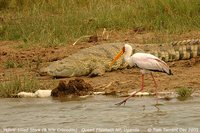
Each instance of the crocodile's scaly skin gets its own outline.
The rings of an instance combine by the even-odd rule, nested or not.
[[[52,76],[59,77],[68,77],[79,76],[88,75],[92,73],[98,75],[100,72],[105,71],[109,71],[124,68],[128,66],[124,61],[123,58],[119,59],[113,66],[111,69],[109,66],[110,62],[112,61],[114,57],[119,51],[122,47],[124,43],[111,43],[107,44],[104,44],[84,49],[70,56],[58,61],[54,62],[49,66],[40,70],[41,75],[47,74]],[[193,40],[187,40],[168,43],[162,44],[130,44],[133,48],[133,53],[138,52],[143,52],[150,53],[154,55],[167,62],[169,61],[173,61],[185,59],[189,59],[193,57],[200,56],[200,39],[195,39]]]

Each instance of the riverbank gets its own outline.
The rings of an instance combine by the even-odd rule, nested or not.
[[[64,80],[68,81],[75,78],[54,79],[47,76],[41,77],[38,72],[40,68],[48,65],[54,61],[60,60],[68,56],[77,52],[82,49],[105,43],[125,42],[142,44],[149,43],[165,43],[173,41],[178,41],[190,39],[199,39],[200,35],[200,23],[199,6],[200,4],[198,0],[186,1],[178,0],[174,1],[168,0],[165,1],[161,0],[129,0],[125,1],[117,0],[86,1],[72,0],[38,0],[38,2],[22,0],[2,0],[0,4],[0,93],[0,97],[11,97],[21,91],[29,92],[33,92],[39,89],[54,89],[58,84],[60,80]],[[172,69],[174,76],[169,76],[162,74],[155,73],[156,80],[158,80],[159,91],[167,90],[174,90],[177,88],[184,87],[196,89],[200,89],[199,78],[199,57],[190,60],[180,61],[168,63]],[[107,73],[99,77],[92,78],[86,77],[80,77],[91,84],[96,91],[112,90],[129,92],[134,90],[140,88],[140,75],[139,71],[133,68]],[[153,87],[150,80],[145,79],[145,86],[148,91],[153,91]],[[72,45],[78,38],[83,36],[89,36],[78,41],[74,46]]]
[[[60,80],[64,80],[67,82],[75,77],[71,78],[55,79],[49,76],[40,76],[38,72],[40,68],[49,64],[54,61],[62,59],[74,53],[79,52],[79,50],[96,45],[100,45],[108,41],[89,42],[85,41],[81,41],[74,46],[70,45],[59,47],[52,48],[36,47],[24,48],[20,48],[21,43],[16,41],[0,41],[0,56],[1,60],[0,65],[0,97],[12,97],[12,95],[22,91],[29,92],[34,92],[39,89],[46,90],[44,89],[51,90],[57,87]],[[155,77],[158,83],[158,91],[176,91],[176,89],[183,87],[190,88],[194,90],[199,90],[200,88],[199,75],[200,77],[200,58],[196,57],[189,60],[183,60],[172,62],[168,62],[168,64],[171,68],[174,74],[173,76],[169,76],[165,74],[155,73]],[[92,85],[95,91],[106,91],[109,93],[125,93],[129,93],[136,90],[140,88],[140,73],[138,69],[134,68],[130,69],[127,69],[115,71],[107,73],[101,76],[92,78],[85,76],[80,77]],[[141,34],[138,33],[134,35],[130,34],[126,36],[131,43],[140,42],[141,38],[138,37],[147,38],[155,38],[154,34],[147,33]],[[150,92],[154,92],[154,87],[151,78],[148,74],[145,78],[145,91]],[[179,40],[183,40],[191,38],[200,36],[200,32],[192,32],[176,36]],[[119,36],[119,40],[123,42],[125,38]],[[111,40],[117,39],[113,37],[109,39]]]

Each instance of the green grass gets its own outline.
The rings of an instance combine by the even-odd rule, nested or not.
[[[5,61],[4,66],[6,69],[15,68],[23,68],[24,64],[22,63],[16,62],[16,61],[12,59],[9,59]]]
[[[25,77],[22,79],[18,78],[20,77],[15,76],[8,82],[1,82],[0,85],[0,97],[6,98],[11,97],[16,97],[16,93],[17,95],[18,93],[23,91],[28,92],[34,92],[39,89],[41,88],[39,87],[41,87],[36,79],[30,79],[26,77]]]
[[[191,98],[191,95],[193,92],[191,88],[183,87],[179,88],[176,90],[176,91],[178,95],[178,97],[177,98],[182,101],[188,99],[190,96]]]
[[[126,1],[118,0],[0,0],[1,5],[0,8],[1,15],[0,26],[0,40],[20,40],[24,42],[33,44],[37,43],[47,46],[56,46],[68,43],[83,35],[94,34],[106,27],[109,30],[120,30],[133,29],[139,27],[143,27],[146,31],[161,32],[166,32],[167,34],[176,33],[181,33],[200,29],[200,0],[124,0]]]
[[[11,68],[15,68],[16,64],[15,61],[11,60],[7,60],[4,64],[5,68],[7,69]]]

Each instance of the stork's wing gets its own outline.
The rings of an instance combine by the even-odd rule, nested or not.
[[[171,71],[168,65],[163,61],[158,58],[157,58],[145,57],[147,58],[142,58],[141,60],[136,62],[137,66],[143,69],[151,70],[156,71],[166,72],[167,74],[171,74]]]
[[[150,59],[152,60],[156,60],[158,65],[162,70],[168,74],[171,74],[171,71],[168,65],[163,61],[159,59]]]

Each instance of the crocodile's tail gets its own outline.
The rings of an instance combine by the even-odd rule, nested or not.
[[[195,57],[200,56],[200,39],[195,39],[193,40],[188,40],[172,42],[168,44],[163,44],[161,45],[155,50],[148,51],[148,53],[150,53],[154,55],[167,62],[185,59],[189,59]]]

